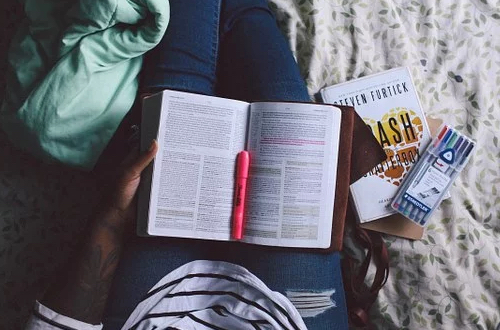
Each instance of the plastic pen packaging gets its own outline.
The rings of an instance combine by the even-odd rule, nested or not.
[[[439,134],[433,139],[425,151],[421,159],[414,167],[407,177],[398,191],[391,205],[394,209],[419,225],[424,226],[432,213],[437,207],[455,179],[467,163],[475,146],[475,142],[469,138],[447,125],[442,125],[439,130]]]

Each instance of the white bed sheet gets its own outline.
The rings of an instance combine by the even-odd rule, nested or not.
[[[351,0],[272,0],[280,25],[288,37],[312,96],[323,87],[398,66],[410,66],[425,113],[452,125],[477,141],[476,152],[451,189],[451,200],[443,203],[433,216],[421,241],[412,241],[388,236],[384,237],[390,252],[391,271],[389,279],[372,310],[371,317],[378,329],[494,329],[500,321],[500,142],[500,2],[488,0],[467,1]]]
[[[442,1],[376,0],[271,0],[272,5],[295,53],[312,96],[322,87],[405,64],[410,67],[424,108],[428,115],[441,119],[468,134],[478,142],[477,151],[452,188],[450,202],[444,203],[434,215],[422,241],[415,242],[386,236],[391,258],[391,275],[372,311],[372,318],[378,329],[492,329],[499,323],[500,297],[500,253],[499,249],[500,213],[500,67],[500,4],[498,0]],[[50,276],[69,254],[83,228],[80,217],[95,205],[101,185],[89,175],[56,166],[41,165],[29,157],[13,151],[4,138],[0,138],[0,328],[13,329],[21,327],[35,299],[50,280]]]

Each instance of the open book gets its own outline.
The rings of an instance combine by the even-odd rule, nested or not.
[[[341,112],[337,107],[329,105],[297,103],[263,102],[252,103],[176,91],[164,91],[144,99],[141,138],[141,149],[145,150],[153,139],[158,139],[159,149],[153,165],[146,170],[141,181],[139,200],[138,234],[142,236],[162,236],[219,240],[230,240],[236,161],[238,151],[249,150],[251,157],[251,162],[246,205],[245,228],[243,242],[263,245],[327,249],[331,243],[333,213],[336,183]]]

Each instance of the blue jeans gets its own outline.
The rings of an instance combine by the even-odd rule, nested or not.
[[[336,306],[331,306],[318,316],[302,318],[309,330],[322,329],[326,330],[347,329],[347,319],[341,275],[339,252],[328,254],[312,253],[252,245],[241,243],[193,240],[168,238],[135,238],[125,247],[114,281],[104,322],[105,329],[120,329],[139,301],[160,279],[173,270],[193,260],[222,260],[243,266],[263,281],[268,287],[285,295],[289,292],[311,292],[320,293],[335,290],[331,297]]]
[[[251,101],[275,100],[310,102],[306,87],[286,41],[280,32],[265,0],[171,0],[171,21],[164,39],[154,50],[147,54],[144,65],[141,91],[153,91],[167,88]],[[258,277],[272,289],[286,295],[287,291],[321,293],[336,290],[331,296],[333,304],[319,315],[303,318],[309,329],[347,329],[347,319],[338,253],[323,254],[249,245],[241,243],[192,240],[165,238],[134,238],[125,248],[113,285],[104,322],[105,329],[119,329],[145,293],[164,276],[171,271],[188,262],[199,259],[228,261],[243,266]]]
[[[168,89],[184,90],[209,95],[214,95],[248,101],[284,100],[309,102],[310,98],[296,63],[286,41],[277,26],[274,17],[270,11],[265,0],[170,0],[171,10],[171,19],[165,36],[158,46],[146,55],[141,90],[146,91]]]

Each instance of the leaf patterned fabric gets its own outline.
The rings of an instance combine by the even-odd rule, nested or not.
[[[500,321],[500,143],[500,3],[496,0],[442,1],[428,0],[270,0],[271,4],[295,54],[312,96],[325,86],[343,82],[349,79],[405,65],[410,67],[425,112],[432,117],[441,119],[477,140],[477,151],[451,188],[451,199],[443,203],[432,217],[423,239],[415,242],[387,236],[391,260],[391,275],[372,310],[371,316],[378,329],[494,329]],[[42,165],[31,158],[12,149],[0,133],[0,316],[0,329],[17,329],[22,327],[35,299],[50,280],[50,276],[69,255],[83,229],[82,216],[96,204],[102,181],[92,176],[57,166]],[[0,12],[4,19],[0,22],[5,38],[0,39],[0,44],[5,51],[7,38],[11,38],[20,13],[19,7]],[[6,67],[2,60],[0,70]]]
[[[500,143],[500,3],[490,0],[463,1],[355,0],[272,0],[272,6],[276,13],[281,27],[287,35],[312,95],[323,87],[399,66],[409,66],[424,110],[428,116],[441,119],[477,140],[477,149],[470,162],[457,179],[451,189],[451,198],[443,203],[432,217],[422,240],[414,242],[386,235],[385,240],[389,247],[391,267],[389,280],[372,309],[371,316],[378,329],[495,329],[500,322]]]

